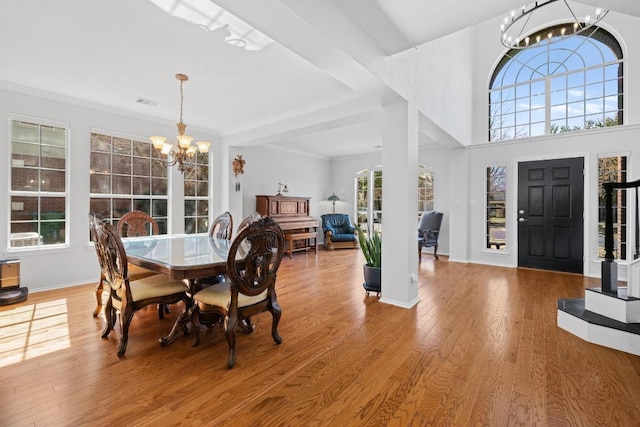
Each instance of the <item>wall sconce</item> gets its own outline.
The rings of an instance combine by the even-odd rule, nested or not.
[[[279,188],[278,186],[278,191],[276,195],[280,196],[282,195],[281,192],[286,193],[288,193],[288,189],[287,184],[279,183],[278,182]]]
[[[330,196],[329,196],[327,200],[332,202],[333,208],[333,212],[335,215],[335,202],[342,200],[334,193]]]

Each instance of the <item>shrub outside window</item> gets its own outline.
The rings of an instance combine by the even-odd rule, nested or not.
[[[503,165],[495,165],[486,168],[486,248],[505,251],[507,247],[506,236],[506,188],[507,168]]]

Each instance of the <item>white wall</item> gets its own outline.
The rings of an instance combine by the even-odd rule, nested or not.
[[[520,161],[580,156],[585,158],[585,275],[600,276],[600,264],[596,254],[597,238],[597,157],[604,154],[627,154],[630,158],[628,180],[640,179],[640,162],[633,160],[640,155],[637,144],[640,139],[640,81],[638,77],[640,46],[632,42],[638,39],[640,19],[610,12],[600,24],[616,36],[623,47],[625,63],[624,68],[624,91],[625,97],[624,126],[502,143],[487,144],[487,95],[488,83],[495,66],[506,50],[498,41],[499,19],[483,23],[472,28],[473,58],[473,106],[472,141],[474,145],[468,151],[467,167],[450,164],[451,169],[465,175],[468,191],[466,206],[459,206],[465,211],[455,218],[461,228],[468,225],[467,233],[457,234],[450,243],[456,254],[467,254],[467,261],[508,266],[517,266],[517,252],[512,244],[506,253],[484,250],[484,227],[485,167],[490,164],[503,163],[508,165],[508,181],[507,198],[508,210],[507,237],[510,242],[515,242],[517,182],[517,166]],[[620,272],[621,278],[627,277],[624,266]]]
[[[440,236],[438,254],[448,255],[449,251],[449,217],[450,205],[449,164],[450,150],[431,145],[419,147],[419,153],[418,164],[424,165],[432,169],[434,173],[434,209],[444,212],[443,222]],[[355,177],[357,173],[365,169],[370,170],[382,165],[381,154],[373,154],[360,156],[352,156],[332,160],[332,181],[338,195],[343,199],[336,206],[336,212],[349,213],[354,220],[355,210]],[[418,224],[416,211],[416,231]]]
[[[331,202],[326,200],[333,192],[330,160],[284,150],[270,148],[266,146],[244,147],[241,152],[246,163],[241,186],[242,219],[255,211],[255,195],[275,195],[278,191],[278,183],[287,184],[289,192],[282,195],[288,196],[310,197],[310,214],[320,222],[320,215],[331,212],[332,207]],[[239,224],[241,219],[236,220],[234,215],[234,228]],[[232,151],[239,152],[236,148],[232,147]],[[321,230],[319,236],[322,242]]]
[[[21,260],[21,284],[34,291],[93,282],[100,276],[95,250],[88,240],[90,137],[91,130],[101,130],[145,139],[150,135],[163,134],[169,137],[177,134],[175,124],[147,118],[120,115],[94,105],[33,92],[29,94],[0,89],[0,136],[0,154],[4,164],[0,177],[0,259],[17,258]],[[16,115],[68,123],[70,130],[68,169],[69,192],[68,233],[68,248],[32,250],[7,251],[9,230],[8,225],[10,173],[9,163],[10,153],[9,139],[10,134],[8,117]],[[212,141],[214,165],[215,170],[216,159],[220,159],[220,145],[213,136],[192,129],[188,133],[200,140]],[[170,215],[170,232],[182,232],[184,225],[178,214],[182,208],[181,204],[172,204]],[[180,186],[181,174],[172,166],[170,174],[170,187]]]

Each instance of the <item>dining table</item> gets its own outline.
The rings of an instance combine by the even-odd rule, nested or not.
[[[176,234],[172,235],[161,235],[121,238],[127,255],[128,262],[152,271],[167,275],[173,279],[188,281],[189,287],[188,295],[192,297],[197,290],[197,279],[220,275],[226,273],[227,257],[231,243],[229,240],[211,237],[207,234]],[[178,317],[168,335],[159,339],[161,346],[171,345],[181,330],[188,334],[189,311],[193,304],[190,297],[185,309]]]

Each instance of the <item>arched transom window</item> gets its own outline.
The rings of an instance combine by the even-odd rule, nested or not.
[[[616,39],[604,29],[600,28],[589,36],[576,35],[547,44],[544,36],[554,34],[555,26],[531,35],[533,41],[540,34],[543,41],[521,50],[511,50],[506,53],[494,71],[489,88],[489,141],[500,141],[610,126],[623,124],[622,50]]]

